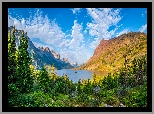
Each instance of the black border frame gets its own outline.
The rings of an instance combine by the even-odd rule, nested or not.
[[[2,112],[152,112],[152,57],[152,8],[152,2],[2,2],[2,43],[3,41],[2,50],[2,57],[3,59],[2,64],[3,68],[2,73]],[[27,107],[29,108],[23,107],[8,107],[7,102],[7,78],[6,74],[7,70],[7,66],[6,61],[3,60],[7,58],[7,42],[8,40],[5,38],[3,38],[8,36],[8,27],[5,25],[8,25],[8,8],[79,8],[77,7],[84,8],[90,7],[93,8],[99,8],[97,7],[110,8],[147,8],[147,50],[148,74],[147,78],[148,82],[147,87],[148,85],[148,95],[147,100],[148,98],[148,103],[147,107],[122,107],[124,108],[113,107],[110,109],[107,107],[57,107],[51,108],[39,107],[33,108]]]

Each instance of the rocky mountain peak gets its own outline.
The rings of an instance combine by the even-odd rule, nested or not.
[[[63,61],[68,62],[69,62],[68,59],[69,58],[63,58]]]
[[[44,48],[42,47],[38,47],[39,50],[44,50]]]
[[[40,47],[36,48],[30,39],[27,35],[27,33],[28,32],[23,33],[25,34],[25,37],[26,35],[28,39],[28,51],[30,55],[30,57],[34,58],[33,59],[33,60],[32,64],[37,68],[35,69],[41,69],[41,67],[45,65],[49,65],[54,64],[57,69],[68,68],[66,69],[73,68],[68,61],[68,59],[63,59],[66,61],[61,60],[60,58],[60,54],[58,54],[53,50],[50,51],[49,47],[44,47],[46,48]],[[16,38],[16,43],[17,49],[20,44],[20,38],[22,34],[22,31],[24,30],[19,30],[15,29],[15,33],[14,31]],[[8,27],[8,33],[12,33],[11,32],[14,27],[13,26],[9,26],[11,27]]]
[[[101,41],[100,42],[100,43],[96,49],[95,48],[94,54],[95,56],[99,54],[99,52],[104,50],[109,44],[109,40],[104,40],[104,38],[103,37]]]
[[[45,51],[50,52],[50,50],[47,46],[44,50]]]
[[[128,32],[130,33],[125,34],[127,33],[121,35],[117,37],[112,38],[108,40],[104,40],[102,37],[102,39],[100,42],[100,43],[96,48],[93,55],[88,61],[88,62],[81,66],[79,69],[93,70],[108,71],[112,71],[116,70],[121,67],[122,67],[122,63],[124,58],[123,57],[124,54],[127,53],[128,53],[127,59],[128,57],[129,61],[133,60],[133,58],[139,56],[139,55],[143,55],[148,52],[147,51],[146,46],[147,48],[147,36],[145,33],[141,32]],[[126,50],[130,50],[128,51],[126,53]]]

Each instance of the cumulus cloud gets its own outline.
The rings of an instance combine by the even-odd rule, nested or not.
[[[145,32],[145,31],[147,28],[147,24],[143,25],[139,30],[141,32]]]
[[[78,20],[74,20],[74,25],[72,26],[71,33],[70,37],[73,39],[69,39],[65,40],[62,42],[60,44],[61,48],[62,46],[64,47],[60,49],[60,54],[64,56],[65,57],[69,57],[69,59],[71,63],[78,62],[78,64],[81,64],[86,61],[90,58],[90,56],[87,52],[86,47],[85,49],[84,39],[82,31],[83,27],[81,23],[80,25],[77,21]]]
[[[63,48],[68,47],[71,40],[67,39],[65,40],[64,40],[61,42],[60,43],[58,46],[58,47]]]
[[[71,9],[74,15],[75,14],[76,14],[80,12],[81,10],[81,8],[73,8],[75,9]]]
[[[125,29],[120,32],[116,34],[116,38],[117,37],[125,33],[128,33],[128,29]]]
[[[83,29],[82,25],[78,24],[76,19],[75,21],[74,19],[74,26],[72,28],[72,36],[71,34],[72,39],[69,44],[70,48],[74,48],[74,49],[78,47],[79,45],[80,47],[80,43],[83,42],[83,38],[84,40],[83,35],[81,32],[82,32],[82,27]]]
[[[34,16],[31,16],[27,19],[23,18],[19,19],[13,17],[9,15],[8,18],[8,25],[10,26],[15,25],[17,29],[21,29],[27,32],[28,36],[31,38],[38,38],[43,42],[47,44],[51,44],[58,45],[61,40],[65,37],[65,34],[58,25],[55,21],[55,20],[50,21],[50,19],[46,16],[48,15],[42,16],[42,12],[38,10],[37,10]]]
[[[89,34],[94,37],[95,37],[95,40],[91,43],[90,47],[94,49],[95,49],[101,40],[103,38],[107,40],[107,39],[111,38],[112,34],[113,36],[115,32],[118,28],[117,24],[122,18],[119,13],[121,9],[117,9],[115,10],[111,8],[87,8],[87,12],[90,17],[92,18],[92,22],[91,23],[87,23],[87,29],[89,29]],[[110,26],[115,26],[115,29],[114,29],[110,31],[108,31]]]
[[[77,62],[79,64],[85,63],[90,57],[90,56],[87,52],[86,47],[85,49],[85,44],[83,44],[79,47],[78,47],[75,49],[67,48],[69,49],[64,48],[63,50],[61,47],[60,51],[60,55],[61,54],[65,57],[69,57],[69,61],[72,63]]]

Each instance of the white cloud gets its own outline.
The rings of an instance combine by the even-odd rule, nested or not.
[[[120,31],[122,32],[116,33],[116,37],[117,37],[123,34],[128,32],[128,29],[123,29],[125,30]]]
[[[37,10],[33,18],[31,15],[28,19],[22,18],[17,20],[16,18],[12,17],[9,15],[8,18],[8,25],[10,26],[15,25],[17,29],[26,31],[29,37],[32,38],[38,38],[43,42],[47,44],[54,44],[55,46],[59,44],[60,41],[64,38],[65,38],[65,34],[58,25],[55,21],[55,20],[50,21],[48,17],[45,15],[43,18],[42,13],[42,12],[38,10]]]
[[[140,32],[144,32],[147,28],[147,24],[143,25],[139,30]]]
[[[72,36],[71,34],[72,39],[69,44],[70,48],[74,48],[74,49],[78,47],[79,45],[80,47],[80,43],[83,42],[83,38],[84,40],[83,35],[81,32],[83,27],[81,26],[83,25],[78,24],[76,19],[75,21],[74,19],[74,26],[72,28]]]
[[[74,15],[75,14],[76,14],[80,12],[82,8],[73,8],[75,9],[71,9]]]
[[[67,39],[65,40],[64,40],[61,42],[60,43],[58,46],[58,47],[63,48],[68,47],[70,42],[70,41],[71,40]]]
[[[65,49],[67,48],[62,49],[61,47],[60,54],[64,56],[63,57],[69,58],[70,63],[78,62],[76,63],[80,64],[85,63],[90,57],[90,56],[87,52],[86,47],[85,49],[85,44],[81,45],[82,46],[75,48],[77,49],[71,49],[69,48]]]
[[[73,24],[71,31],[72,29],[72,31],[71,35],[72,39],[68,39],[63,41],[63,42],[60,43],[61,48],[60,50],[60,54],[64,56],[65,57],[69,58],[69,60],[71,63],[76,62],[79,64],[83,64],[82,63],[87,61],[90,57],[90,56],[87,52],[86,47],[85,49],[85,44],[83,44],[84,40],[84,38],[82,32],[82,28],[83,30],[82,24],[77,23],[77,20],[74,20],[74,26]]]
[[[42,47],[45,48],[47,47],[51,50],[49,51],[53,50],[53,47],[49,45],[45,45],[41,43],[35,42],[33,42],[34,46],[38,48],[38,47]]]
[[[92,19],[92,23],[87,23],[87,28],[89,29],[89,33],[90,35],[95,37],[96,39],[91,43],[90,47],[94,49],[97,47],[101,40],[103,38],[107,40],[107,39],[111,38],[112,34],[113,36],[115,32],[118,28],[117,24],[122,18],[119,13],[121,9],[117,9],[115,10],[111,8],[98,8],[100,9],[94,8],[87,8],[87,11],[89,15]],[[110,26],[115,26],[115,29],[114,29],[110,31],[108,31]]]
[[[87,30],[85,30],[84,33],[85,35],[87,32]]]

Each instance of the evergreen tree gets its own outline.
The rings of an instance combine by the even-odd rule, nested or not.
[[[45,68],[46,67],[42,67],[42,70],[41,68],[40,74],[38,78],[40,86],[43,90],[45,92],[49,92],[51,90],[50,85],[50,80],[48,74],[48,73]]]
[[[16,73],[15,75],[16,71],[16,63],[17,65],[16,60],[16,46],[15,39],[16,39],[14,34],[15,30],[15,26],[12,31],[12,34],[9,33],[8,36],[8,83],[15,83],[17,78],[16,77]]]
[[[11,35],[9,32],[8,35],[8,106],[13,106],[15,104],[17,96],[18,88],[16,86],[17,77],[16,74],[16,64],[17,66],[16,57],[16,46],[15,39],[16,39],[14,34],[15,30],[15,26],[11,32]]]
[[[20,39],[20,46],[18,48],[18,59],[17,63],[18,63],[17,69],[18,81],[17,85],[19,89],[20,87],[20,92],[23,93],[27,93],[31,91],[33,87],[34,78],[33,78],[30,67],[31,61],[31,57],[30,59],[29,54],[27,50],[28,46],[28,40],[26,36],[25,38],[24,31],[22,31],[22,37]]]
[[[81,88],[82,82],[81,84],[81,80],[80,78],[77,84],[77,92],[79,96],[82,92]]]
[[[96,73],[94,71],[93,78],[93,84],[92,82],[93,87],[95,87],[97,83],[96,82]]]

